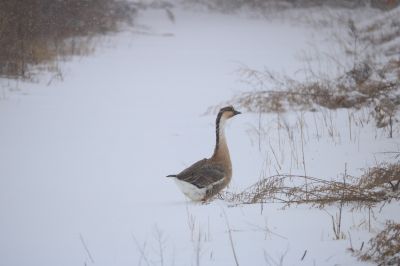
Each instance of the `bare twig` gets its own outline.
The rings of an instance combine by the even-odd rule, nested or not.
[[[88,248],[88,246],[87,246],[83,237],[82,234],[79,234],[80,240],[89,258],[92,263],[96,263],[95,262]]]
[[[239,266],[239,264],[236,253],[232,236],[231,228],[230,227],[228,218],[224,209],[222,209],[225,219],[228,230],[229,238],[231,246],[232,251],[234,258],[236,266]]]
[[[307,250],[305,250],[301,258],[301,261],[303,261],[307,253]]]
[[[143,246],[141,246],[133,234],[131,235],[133,240],[137,247],[139,251],[141,256],[140,255],[139,262],[139,266],[141,263],[141,262],[143,258],[147,266],[150,266],[150,264],[148,259],[145,253],[146,244],[146,240],[143,244]]]
[[[157,225],[156,224],[154,231],[155,229],[155,237],[158,243],[158,254],[160,258],[160,262],[161,266],[165,265],[164,264],[164,254],[165,242],[165,238],[162,231],[159,229]]]

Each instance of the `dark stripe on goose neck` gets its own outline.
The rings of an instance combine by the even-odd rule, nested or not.
[[[223,112],[219,112],[216,119],[216,142],[214,154],[219,148],[220,134],[220,121],[222,117]]]

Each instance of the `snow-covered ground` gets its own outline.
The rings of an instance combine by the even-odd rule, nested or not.
[[[304,65],[295,58],[309,48],[310,42],[325,45],[330,32],[320,27],[309,27],[291,20],[256,18],[175,9],[175,23],[169,21],[164,11],[145,11],[138,20],[143,27],[127,30],[102,43],[93,56],[73,60],[63,65],[64,81],[52,82],[48,87],[46,77],[38,83],[18,83],[13,91],[2,88],[0,106],[0,266],[46,265],[235,265],[235,255],[239,265],[365,265],[347,251],[351,241],[356,249],[381,228],[385,219],[400,219],[398,203],[390,204],[381,209],[353,211],[348,206],[343,216],[342,229],[346,239],[334,240],[330,213],[336,216],[337,208],[331,207],[321,210],[303,206],[282,209],[280,204],[239,206],[234,208],[220,199],[205,205],[188,202],[173,182],[164,176],[178,172],[195,161],[210,155],[214,144],[214,115],[203,115],[208,107],[230,99],[237,92],[248,88],[239,80],[236,70],[244,65],[258,69],[266,67],[275,71],[293,74]],[[350,174],[359,175],[362,169],[389,158],[380,152],[398,150],[399,136],[389,140],[386,133],[375,129],[373,123],[361,126],[355,119],[350,124],[347,110],[322,114],[304,114],[304,152],[307,175],[334,179],[347,168]],[[290,143],[286,133],[277,130],[277,115],[262,115],[266,126],[259,139],[259,115],[246,113],[232,119],[227,128],[227,137],[235,173],[229,190],[239,191],[258,181],[262,174],[290,173],[305,174],[297,121],[299,114],[287,114],[278,118],[293,126],[294,142]]]

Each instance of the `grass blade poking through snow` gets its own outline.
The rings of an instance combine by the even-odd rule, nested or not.
[[[228,230],[229,238],[233,254],[236,266],[239,266],[239,264],[236,253],[233,240],[232,235],[231,229],[230,227],[228,218],[224,209],[223,208],[223,212],[226,223]]]

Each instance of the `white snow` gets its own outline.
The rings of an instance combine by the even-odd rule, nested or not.
[[[277,19],[252,18],[175,9],[176,22],[171,24],[163,11],[145,11],[138,22],[151,27],[145,35],[132,29],[109,38],[92,56],[63,64],[64,80],[46,85],[46,77],[39,83],[10,82],[17,90],[3,89],[0,104],[0,265],[10,266],[37,265],[235,265],[230,236],[240,265],[282,265],[312,265],[365,265],[345,250],[350,246],[349,234],[355,249],[381,229],[386,219],[400,220],[398,203],[389,204],[380,209],[352,211],[346,206],[342,224],[346,239],[334,240],[331,219],[327,212],[335,216],[338,211],[334,206],[322,210],[301,206],[282,209],[280,204],[252,205],[230,207],[220,199],[206,205],[189,202],[172,181],[164,177],[212,154],[215,138],[215,115],[203,115],[209,106],[225,101],[246,88],[235,71],[243,65],[258,69],[266,68],[293,75],[303,65],[295,57],[309,46],[309,42],[321,40],[326,31]],[[251,185],[265,174],[295,173],[328,178],[335,178],[344,171],[345,163],[350,174],[359,175],[362,169],[389,158],[380,152],[399,150],[399,133],[392,139],[387,139],[387,132],[375,129],[373,122],[363,125],[351,111],[342,110],[336,112],[275,115],[263,115],[261,119],[267,127],[260,129],[258,114],[242,114],[228,123],[226,131],[233,167],[233,177],[229,190],[239,191]],[[304,121],[304,148],[302,152],[298,121]],[[303,152],[306,160],[305,168],[300,157]],[[293,132],[292,142],[287,136],[288,132]]]

